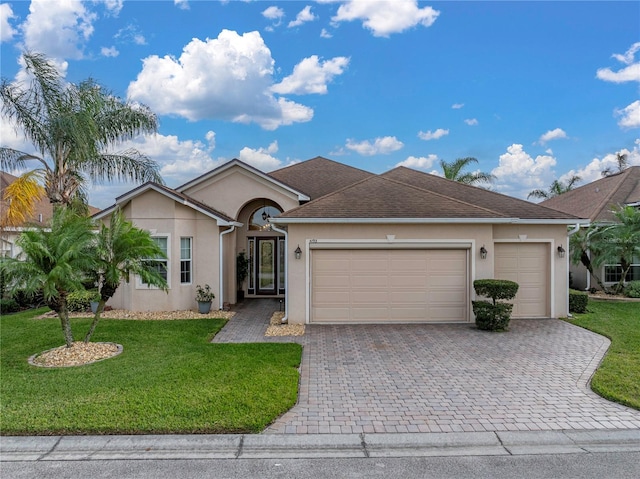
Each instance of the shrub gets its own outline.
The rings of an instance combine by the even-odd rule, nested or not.
[[[13,299],[0,299],[0,312],[1,314],[5,314],[19,311],[20,307],[18,303]]]
[[[94,299],[96,294],[95,291],[80,290],[69,293],[67,297],[67,307],[70,312],[84,312],[90,310],[90,304]]]
[[[491,279],[474,280],[474,289],[478,295],[490,298],[493,300],[493,304],[496,304],[496,301],[502,299],[507,300],[514,299],[519,287],[518,283],[509,280]]]
[[[12,299],[17,302],[20,308],[23,309],[34,307],[43,303],[43,295],[41,290],[35,293],[31,294],[26,293],[24,290],[17,290],[12,294]]]
[[[474,288],[477,295],[491,298],[492,302],[481,300],[473,301],[473,311],[476,317],[476,325],[480,330],[497,331],[507,330],[511,315],[513,304],[498,302],[498,300],[506,300],[513,299],[518,291],[519,285],[515,282],[507,280],[485,279],[474,281]]]
[[[588,295],[586,292],[575,290],[569,290],[569,312],[576,313],[583,313],[587,312],[588,299]]]
[[[640,298],[640,280],[636,280],[628,283],[625,287],[624,291],[624,295],[631,298]]]

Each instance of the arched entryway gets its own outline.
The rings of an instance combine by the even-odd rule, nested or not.
[[[238,219],[244,224],[242,233],[237,235],[237,252],[244,252],[248,262],[248,272],[246,280],[242,283],[242,289],[247,296],[279,296],[285,294],[285,241],[284,234],[274,231],[269,220],[282,212],[282,208],[274,202],[264,198],[251,201],[243,207]]]

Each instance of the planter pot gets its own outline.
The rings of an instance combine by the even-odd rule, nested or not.
[[[99,304],[100,303],[96,301],[92,301],[90,302],[91,312],[94,314],[96,314]]]
[[[201,301],[198,301],[198,309],[200,314],[208,314],[210,311],[212,302],[210,301],[205,302]]]
[[[473,311],[476,317],[476,325],[478,329],[490,331],[504,331],[508,329],[510,319],[513,307],[513,305],[508,303],[499,303],[495,304],[485,301],[473,301]]]

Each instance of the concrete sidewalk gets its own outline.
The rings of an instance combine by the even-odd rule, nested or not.
[[[241,435],[134,435],[110,436],[0,436],[0,461],[61,461],[191,459],[320,458],[405,457],[444,456],[495,456],[553,454],[582,454],[608,452],[640,452],[640,429],[620,430],[587,430],[449,433],[367,434]]]

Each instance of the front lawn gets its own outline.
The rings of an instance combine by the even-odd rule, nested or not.
[[[582,314],[575,314],[575,318],[567,320],[572,323],[598,333],[611,339],[612,343],[602,363],[592,379],[591,386],[596,393],[610,400],[635,408],[640,410],[640,302],[624,302],[596,301],[590,300],[588,306],[588,313]]]
[[[123,353],[117,357],[85,366],[53,369],[35,367],[26,363],[29,356],[64,344],[58,319],[33,319],[46,310],[1,316],[0,333],[0,433],[6,435],[194,433],[222,433],[259,432],[295,404],[297,398],[298,368],[301,360],[301,346],[297,344],[212,344],[208,342],[226,321],[217,319],[162,321],[102,320],[93,338],[96,342],[115,342],[123,345]],[[90,320],[72,320],[74,331],[85,332]]]

